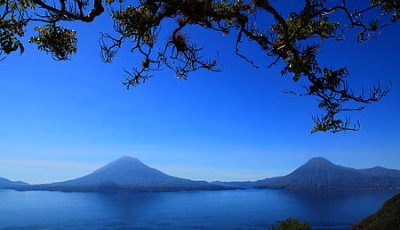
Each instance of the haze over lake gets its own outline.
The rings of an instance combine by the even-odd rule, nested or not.
[[[381,191],[299,191],[260,189],[251,189],[249,190],[216,191],[167,192],[121,193],[74,193],[39,191],[26,191],[0,190],[0,229],[266,229],[277,221],[292,217],[299,218],[311,224],[313,229],[343,229],[378,210],[386,200],[399,192],[395,190]]]

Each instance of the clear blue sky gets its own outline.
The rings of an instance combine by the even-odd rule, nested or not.
[[[122,84],[125,78],[123,69],[129,69],[140,62],[137,58],[124,52],[117,56],[113,64],[105,64],[100,61],[98,44],[99,32],[107,25],[104,17],[93,24],[73,24],[80,36],[78,52],[71,61],[57,62],[44,53],[37,51],[35,46],[26,43],[26,51],[23,55],[13,54],[1,62],[0,107],[0,177],[34,183],[40,183],[66,180],[82,176],[123,155],[136,157],[148,165],[175,176],[198,180],[254,180],[286,174],[315,156],[322,156],[337,164],[358,168],[364,168],[379,165],[400,170],[400,81],[399,74],[400,48],[398,40],[400,33],[398,25],[385,29],[378,39],[360,44],[352,37],[345,41],[324,46],[322,60],[335,66],[347,65],[350,71],[350,81],[355,88],[371,86],[379,80],[383,84],[392,81],[393,89],[381,102],[367,106],[366,110],[351,114],[352,119],[361,121],[360,132],[326,133],[309,134],[313,124],[310,116],[319,114],[315,98],[300,98],[282,91],[300,89],[299,85],[293,83],[290,76],[281,77],[278,68],[256,70],[234,54],[233,39],[202,31],[195,31],[189,36],[207,47],[212,56],[218,50],[223,72],[217,73],[201,71],[193,74],[186,80],[177,80],[170,71],[159,71],[146,83],[128,91]],[[247,49],[258,63],[265,64],[265,55],[250,44]]]

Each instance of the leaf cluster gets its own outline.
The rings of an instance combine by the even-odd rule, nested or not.
[[[48,24],[44,26],[35,27],[35,31],[37,31],[40,35],[32,37],[29,41],[30,43],[34,43],[38,45],[38,49],[46,52],[51,54],[55,60],[67,60],[71,58],[69,57],[77,52],[77,43],[78,41],[76,37],[76,32],[62,27],[54,24]]]
[[[0,9],[4,9],[0,16],[0,56],[3,52],[7,55],[18,50],[22,53],[24,52],[24,47],[19,38],[25,36],[24,28],[28,22],[22,17],[21,12],[29,6],[29,2],[23,2],[19,3],[15,1],[0,0]]]

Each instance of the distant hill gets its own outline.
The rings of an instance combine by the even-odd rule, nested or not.
[[[387,169],[383,167],[378,166],[371,168],[367,169],[363,169],[357,170],[361,173],[365,175],[372,176],[381,177],[396,178],[400,178],[400,170],[388,169]]]
[[[215,190],[228,189],[225,187],[211,184],[204,181],[196,181],[170,176],[160,171],[146,165],[137,159],[128,156],[124,156],[85,176],[76,179],[48,184],[34,185],[23,188],[23,190],[46,190],[69,191],[168,191],[191,190]]]
[[[0,177],[0,189],[12,189],[25,186],[27,186],[30,184],[20,181],[12,181],[5,178]]]
[[[306,164],[301,166],[288,175],[280,177],[270,178],[254,182],[254,187],[263,188],[290,189],[387,189],[400,188],[400,171],[398,170],[387,169],[382,167],[376,167],[369,169],[354,169],[336,165],[322,157],[311,158]]]
[[[400,193],[392,198],[385,202],[381,209],[374,214],[365,218],[358,223],[351,226],[349,230],[375,230],[379,229],[388,230],[400,230]]]
[[[2,182],[0,177],[0,188],[11,188],[16,187],[20,190],[47,190],[70,191],[169,191],[192,190],[208,190],[260,188],[287,189],[304,189],[323,190],[354,189],[400,189],[400,170],[388,169],[379,166],[367,169],[355,169],[336,165],[324,158],[320,157],[313,158],[289,174],[284,176],[263,179],[258,181],[230,182],[225,182],[217,181],[209,183],[205,181],[195,181],[171,176],[151,167],[147,166],[137,159],[125,156],[114,161],[88,175],[76,179],[48,184],[34,185],[29,185],[22,182],[11,182],[16,184],[10,186],[10,181]]]
[[[230,182],[216,181],[212,181],[211,184],[227,187],[237,188],[246,189],[254,187],[254,182],[250,181],[234,181]]]

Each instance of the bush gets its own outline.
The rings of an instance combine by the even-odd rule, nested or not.
[[[270,230],[311,230],[311,227],[306,223],[300,221],[300,220],[292,218],[288,218],[288,219],[282,221],[278,221],[278,225],[277,227],[273,226],[268,229]]]

